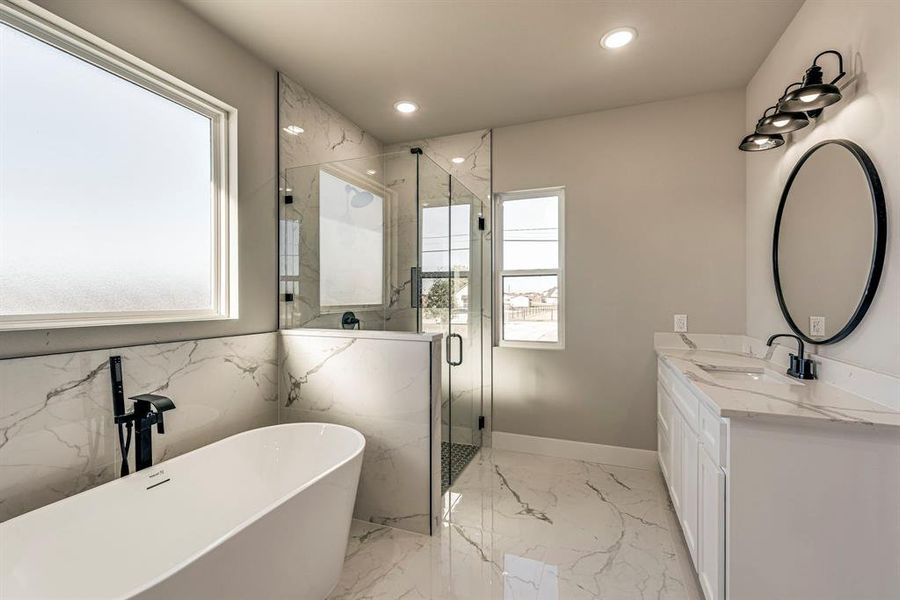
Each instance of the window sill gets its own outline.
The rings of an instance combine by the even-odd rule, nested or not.
[[[169,313],[120,314],[116,315],[107,314],[89,315],[82,314],[74,317],[56,316],[43,316],[39,318],[25,320],[25,319],[0,318],[0,332],[93,327],[128,325],[152,324],[231,320],[235,320],[239,317],[236,311],[232,314],[224,315],[219,313],[190,311],[179,312],[175,311]]]
[[[497,346],[500,348],[535,349],[542,350],[564,350],[565,346],[563,342],[538,342],[516,341],[500,341]]]

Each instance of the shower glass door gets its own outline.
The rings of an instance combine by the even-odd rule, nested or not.
[[[481,432],[479,426],[482,396],[481,382],[482,360],[481,311],[482,296],[481,291],[482,247],[478,219],[481,214],[480,204],[476,196],[455,178],[450,178],[450,209],[449,225],[450,259],[449,272],[453,297],[449,303],[450,313],[448,332],[448,362],[450,366],[450,400],[451,484],[474,456],[481,444]]]
[[[480,204],[474,194],[425,155],[420,155],[418,161],[421,289],[420,331],[443,334],[442,355],[442,491],[447,490],[482,445],[479,426],[482,397],[482,332],[481,328],[482,240],[479,228]]]

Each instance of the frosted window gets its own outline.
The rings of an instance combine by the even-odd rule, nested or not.
[[[300,236],[300,222],[295,219],[284,219],[279,222],[280,231],[279,238],[279,256],[281,257],[280,270],[281,277],[299,277],[300,271],[300,258],[299,254]]]
[[[319,182],[319,228],[320,306],[344,306],[383,305],[384,257],[384,205],[383,198],[367,190],[347,182],[325,171],[320,171]]]
[[[211,118],[190,109],[6,25],[0,23],[0,316],[147,311],[193,311],[214,309],[215,262],[213,248],[215,209],[212,170]]]
[[[558,205],[558,196],[549,196],[504,201],[503,212],[503,246],[502,253],[504,270],[524,269],[554,269],[559,266]]]

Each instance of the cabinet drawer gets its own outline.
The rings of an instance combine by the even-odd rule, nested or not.
[[[703,403],[699,404],[699,417],[700,421],[699,434],[701,444],[713,460],[717,467],[723,467],[725,463],[724,457],[725,425],[722,419],[710,408]]]
[[[699,407],[699,400],[682,382],[678,380],[670,368],[661,361],[659,362],[658,375],[659,381],[669,394],[674,404],[681,413],[687,426],[695,432],[699,430],[699,419],[698,415]]]

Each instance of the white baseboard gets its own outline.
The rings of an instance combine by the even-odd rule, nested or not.
[[[599,444],[510,433],[497,431],[492,431],[492,445],[493,449],[521,452],[548,456],[573,459],[610,465],[652,470],[658,470],[657,452],[648,450],[605,445]]]

